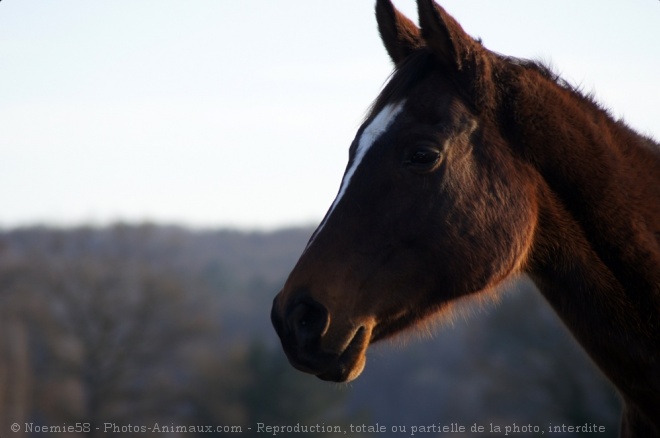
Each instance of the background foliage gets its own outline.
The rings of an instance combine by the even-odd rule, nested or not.
[[[81,422],[144,425],[162,424],[203,425],[241,425],[245,434],[252,435],[257,424],[351,424],[418,425],[457,422],[464,424],[571,424],[598,423],[615,435],[620,407],[613,390],[573,340],[531,284],[523,280],[502,293],[498,306],[470,305],[457,319],[441,324],[432,337],[373,346],[364,375],[350,385],[331,385],[293,370],[286,361],[269,321],[270,305],[313,230],[289,229],[268,233],[245,233],[228,230],[193,231],[175,227],[118,224],[112,227],[64,229],[30,228],[0,232],[0,436],[8,436],[10,424],[60,425]],[[114,436],[92,428],[88,436]]]

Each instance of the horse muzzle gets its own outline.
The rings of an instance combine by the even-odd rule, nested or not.
[[[301,371],[312,374],[323,380],[345,382],[355,379],[363,370],[366,360],[365,353],[370,341],[371,329],[365,326],[351,327],[341,327],[337,324],[333,325],[331,315],[327,308],[305,293],[299,293],[292,299],[283,302],[282,293],[275,297],[271,312],[271,321],[281,341],[282,346],[291,365]]]

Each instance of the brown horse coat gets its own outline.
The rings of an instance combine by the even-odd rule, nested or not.
[[[396,68],[351,146],[349,162],[339,194],[273,304],[272,319],[288,358],[295,367],[328,380],[345,381],[357,377],[364,368],[367,345],[449,310],[456,299],[466,296],[484,296],[504,281],[522,273],[528,274],[577,339],[619,391],[624,402],[622,436],[660,437],[660,145],[637,133],[541,65],[492,53],[465,33],[459,24],[432,0],[418,0],[420,28],[397,11],[388,0],[378,0],[376,13],[382,40]]]

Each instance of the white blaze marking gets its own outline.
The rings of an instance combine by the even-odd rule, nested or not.
[[[344,175],[340,189],[325,218],[319,226],[306,247],[309,247],[321,230],[344,195],[350,183],[351,179],[368,151],[382,134],[386,132],[403,108],[405,101],[402,101],[396,104],[388,104],[378,113],[363,131],[359,140],[357,149],[352,163]]]

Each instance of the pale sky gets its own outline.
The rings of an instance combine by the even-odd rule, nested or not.
[[[392,69],[377,32],[372,0],[178,0],[51,1],[0,0],[0,228],[34,224],[71,225],[145,221],[201,227],[271,228],[318,223],[336,195],[346,163],[348,148],[365,112]],[[441,3],[471,35],[481,37],[487,48],[504,54],[550,61],[565,78],[580,85],[636,129],[660,140],[660,3],[656,0],[569,0],[537,1],[447,0]],[[395,0],[397,6],[417,22],[414,0]]]

